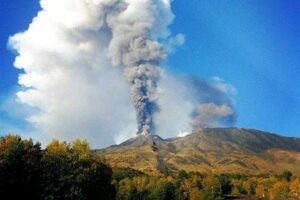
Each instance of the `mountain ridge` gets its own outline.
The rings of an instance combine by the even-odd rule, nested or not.
[[[300,143],[300,139],[293,137],[286,137],[275,134],[253,129],[222,128],[207,129],[197,130],[186,136],[168,139],[163,139],[157,135],[139,136],[130,139],[120,144],[96,151],[96,153],[103,157],[113,168],[118,168],[129,167],[151,174],[172,174],[181,169],[188,171],[193,171],[219,173],[237,173],[254,174],[267,173],[278,174],[285,170],[289,170],[296,174],[300,174]]]

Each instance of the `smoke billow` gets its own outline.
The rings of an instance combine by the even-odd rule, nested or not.
[[[195,100],[196,103],[195,108],[192,114],[192,124],[194,129],[205,128],[211,128],[227,126],[231,126],[235,124],[237,116],[234,107],[234,97],[236,92],[233,86],[224,82],[223,80],[218,77],[213,77],[210,82],[206,82],[203,80],[194,77],[190,80],[191,82],[191,87],[194,88]]]
[[[164,73],[159,86],[160,96],[158,103],[162,109],[158,115],[156,115],[157,129],[158,134],[164,137],[171,137],[184,135],[196,129],[233,126],[235,124],[237,116],[234,106],[235,88],[231,85],[226,83],[221,79],[217,77],[214,77],[208,81],[197,77],[187,76],[176,76]]]
[[[14,65],[22,71],[18,83],[24,88],[17,93],[19,102],[34,108],[27,119],[36,129],[35,133],[41,132],[40,138],[48,139],[54,137],[66,140],[77,138],[85,138],[91,141],[93,147],[101,147],[121,141],[136,134],[152,134],[156,133],[166,136],[194,128],[233,123],[228,116],[235,116],[232,101],[228,99],[227,86],[220,80],[214,80],[212,84],[198,79],[180,78],[165,74],[160,67],[168,53],[173,53],[175,47],[184,43],[185,38],[181,33],[173,37],[168,28],[174,18],[169,0],[40,0],[41,9],[26,31],[12,36],[9,41],[10,46],[18,53]]]

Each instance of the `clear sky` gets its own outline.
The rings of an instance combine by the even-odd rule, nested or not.
[[[182,33],[186,35],[186,43],[173,55],[168,58],[168,68],[175,73],[182,74],[190,74],[206,78],[217,76],[222,78],[228,83],[232,84],[237,89],[236,100],[236,108],[238,115],[237,127],[254,128],[279,133],[290,136],[300,136],[300,58],[300,1],[294,0],[267,0],[263,1],[257,0],[246,1],[238,0],[188,0],[174,0],[172,7],[176,18],[170,29],[175,33]],[[7,47],[7,40],[9,36],[26,29],[39,9],[38,0],[0,0],[0,101],[3,101],[17,89],[17,79],[19,71],[13,67],[14,54]],[[24,121],[6,112],[2,105],[0,112],[0,126],[7,124],[21,128],[25,126]]]

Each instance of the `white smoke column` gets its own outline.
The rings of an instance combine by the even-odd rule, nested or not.
[[[161,44],[158,41],[158,39],[169,37],[169,32],[167,28],[173,17],[170,8],[170,2],[167,0],[126,0],[118,5],[117,5],[114,12],[108,13],[107,20],[107,24],[112,32],[112,39],[110,43],[109,48],[111,55],[113,65],[120,65],[126,67],[124,74],[131,84],[132,101],[137,112],[138,128],[138,134],[150,134],[154,132],[154,126],[153,117],[155,112],[159,109],[157,105],[157,86],[160,76],[160,71],[159,67],[160,63],[166,56]]]

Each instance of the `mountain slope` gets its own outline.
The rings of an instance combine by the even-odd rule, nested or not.
[[[164,140],[158,136],[139,136],[131,139],[119,145],[96,151],[99,154],[104,157],[111,166],[115,168],[124,167],[129,167],[143,171],[150,174],[173,173],[180,169],[188,171],[210,172],[217,173],[244,173],[249,174],[272,173],[280,173],[285,170],[290,170],[295,174],[300,175],[300,139],[284,137],[273,134],[255,130],[247,129],[225,128],[217,128],[215,129],[207,129],[196,131],[191,134],[184,137],[169,139]]]

